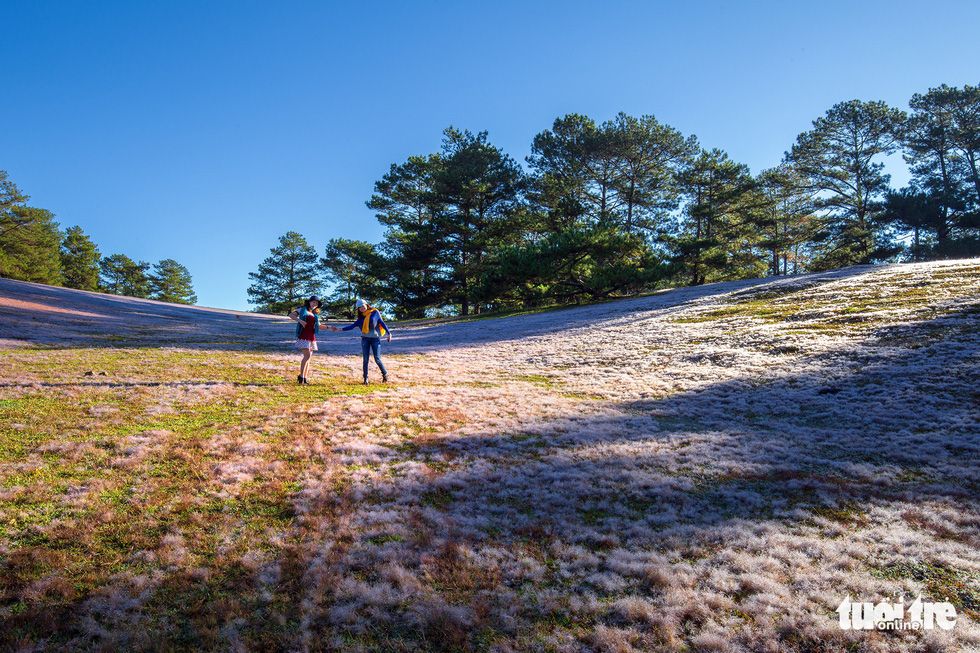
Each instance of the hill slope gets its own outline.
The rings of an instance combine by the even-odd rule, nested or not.
[[[72,349],[8,348],[0,389],[0,562],[0,643],[44,650],[153,647],[426,650],[960,650],[980,643],[975,621],[980,615],[980,390],[980,261],[844,269],[820,275],[724,284],[536,315],[397,330],[385,358],[395,384],[362,387],[355,339],[324,332],[310,387],[293,386],[298,359],[288,348],[293,326],[282,318],[103,300],[0,282],[0,338],[25,337],[23,309],[59,330],[30,329],[40,342],[74,344]],[[834,611],[845,597],[877,603],[903,594],[908,605],[920,592],[924,600],[951,601],[959,616],[954,630],[866,632],[841,629]]]

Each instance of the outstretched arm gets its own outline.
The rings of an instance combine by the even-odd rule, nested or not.
[[[360,316],[354,323],[337,330],[343,331],[347,331],[351,330],[355,328],[359,328],[363,322],[364,317]]]

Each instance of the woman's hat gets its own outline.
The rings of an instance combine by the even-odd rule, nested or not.
[[[368,305],[366,301],[362,299],[357,299],[355,305],[355,309]]]
[[[312,296],[307,300],[308,304],[310,302],[316,301],[320,304],[322,304],[322,303],[318,297],[314,295],[315,296]]]

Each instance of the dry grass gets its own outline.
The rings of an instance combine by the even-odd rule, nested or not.
[[[17,348],[0,352],[0,650],[703,651],[960,651],[980,644],[980,530],[980,411],[974,382],[980,350],[980,265],[960,263],[859,270],[784,281],[761,288],[740,284],[663,294],[602,307],[396,332],[406,344],[386,357],[396,384],[359,386],[359,363],[339,345],[314,359],[314,386],[293,385],[298,356],[275,352],[275,341],[247,348]],[[833,610],[844,597],[879,602],[897,594],[952,601],[960,615],[953,633],[858,633],[839,630]]]

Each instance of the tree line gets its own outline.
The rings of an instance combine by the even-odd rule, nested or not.
[[[7,172],[0,170],[0,277],[78,289],[186,304],[196,303],[191,276],[187,268],[173,259],[166,259],[152,265],[144,261],[137,262],[122,253],[103,257],[97,247],[78,225],[62,231],[49,210],[28,206],[28,198],[9,178]]]
[[[325,285],[334,288],[325,305],[342,313],[358,294],[382,300],[401,318],[525,308],[622,296],[666,286],[815,271],[851,265],[904,260],[915,261],[980,255],[980,87],[943,85],[912,97],[908,113],[876,100],[837,103],[800,135],[777,166],[753,176],[747,166],[648,115],[636,118],[622,113],[602,124],[582,114],[567,114],[533,139],[526,169],[488,141],[488,133],[446,128],[440,151],[390,165],[367,204],[386,228],[381,244],[334,238],[320,256],[301,234],[289,232],[252,276],[249,298],[259,311],[282,312]],[[882,158],[901,152],[911,171],[911,181],[904,189],[892,189]]]

